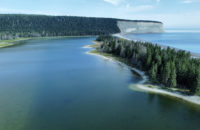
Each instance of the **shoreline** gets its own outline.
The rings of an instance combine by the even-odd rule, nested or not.
[[[71,38],[86,37],[96,37],[96,35],[86,35],[84,36],[57,36],[43,37],[32,37],[24,38],[20,38],[9,40],[0,40],[0,48],[4,48],[13,46],[21,44],[20,42],[31,40],[42,39],[52,39],[67,38]]]
[[[129,84],[132,86],[130,87],[129,88],[135,91],[137,89],[138,89],[142,92],[152,93],[155,94],[159,94],[159,95],[172,97],[182,101],[190,103],[196,105],[200,106],[200,96],[195,95],[191,96],[185,94],[181,94],[181,92],[170,91],[162,88],[163,87],[153,85],[151,84],[146,84],[144,83],[148,81],[148,78],[143,71],[141,71],[126,64],[110,56],[106,56],[101,54],[97,52],[94,52],[94,50],[89,50],[91,51],[87,51],[86,54],[100,57],[101,58],[114,62],[119,63],[125,65],[128,69],[132,70],[138,74],[142,79],[142,80],[135,84]],[[91,45],[87,45],[83,47],[81,48],[92,48],[96,49]],[[153,87],[148,87],[151,86]],[[171,90],[173,90],[172,88]]]
[[[194,96],[184,95],[180,93],[176,92],[171,92],[161,88],[161,87],[156,86],[150,87],[147,86],[149,85],[141,84],[133,84],[135,85],[130,87],[130,89],[134,90],[135,89],[134,87],[136,87],[136,88],[141,90],[144,92],[156,94],[159,94],[160,95],[173,97],[183,101],[197,105],[199,105],[200,107],[200,97],[195,95]]]
[[[4,48],[13,46],[18,45],[23,43],[20,42],[31,40],[31,38],[19,38],[21,39],[7,40],[3,40],[1,41],[0,39],[0,48]]]

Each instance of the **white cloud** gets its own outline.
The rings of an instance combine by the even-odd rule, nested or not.
[[[154,8],[154,6],[150,5],[143,5],[132,7],[129,6],[131,5],[127,6],[126,6],[125,10],[124,8],[121,8],[121,10],[127,12],[127,13],[140,12],[150,10]]]
[[[190,0],[185,0],[181,3],[189,4],[187,3],[192,3],[194,1]]]
[[[147,10],[153,9],[155,7],[152,5],[144,5],[146,4],[138,5],[134,5],[133,0],[132,2],[128,0],[104,0],[104,1],[116,6],[118,7],[116,9],[121,11],[122,12],[130,13],[137,12],[141,12]],[[145,1],[153,1],[151,0],[142,0]],[[160,2],[160,0],[156,0],[156,2]]]
[[[130,8],[130,4],[126,4],[126,8]]]
[[[161,2],[159,1],[161,0],[156,0],[157,3]]]
[[[182,3],[187,4],[193,3],[200,2],[200,0],[182,0]]]
[[[120,4],[120,3],[124,1],[125,0],[104,0],[104,1],[109,3],[115,5],[115,6]]]

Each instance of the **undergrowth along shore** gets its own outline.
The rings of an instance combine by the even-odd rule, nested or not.
[[[6,40],[0,40],[0,48],[3,48],[17,45],[24,43],[23,41],[26,41],[32,39],[30,38],[18,38],[20,39]]]

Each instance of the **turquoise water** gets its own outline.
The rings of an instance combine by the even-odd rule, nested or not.
[[[33,40],[23,45],[8,48],[0,49],[0,130],[134,130],[132,129],[141,130],[149,129],[156,130],[189,130],[187,129],[198,130],[200,127],[200,113],[199,106],[192,105],[175,99],[157,95],[139,92],[129,89],[130,84],[134,84],[141,80],[130,71],[126,66],[95,56],[85,54],[85,52],[91,50],[82,48],[84,46],[92,43],[95,38],[71,38],[48,40]]]
[[[200,53],[200,29],[166,29],[164,33],[158,34],[130,34],[125,36],[131,39],[141,40],[148,41],[159,44],[164,45],[165,45],[181,49],[189,51],[196,53]]]

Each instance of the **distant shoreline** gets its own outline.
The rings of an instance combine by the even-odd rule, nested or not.
[[[191,52],[186,50],[181,49],[169,46],[163,45],[157,43],[153,43],[159,46],[164,49],[167,49],[169,47],[176,50],[176,51],[181,50],[188,52],[190,52],[191,56],[191,57],[196,58],[200,58],[200,53]],[[136,40],[130,39],[124,36],[122,35],[124,34],[119,33],[117,34],[113,34],[113,36],[117,37],[131,41],[138,41]],[[145,42],[145,41],[144,40],[144,42]]]
[[[30,37],[26,38],[20,38],[9,40],[0,40],[0,48],[4,48],[13,46],[20,45],[20,42],[31,40],[42,39],[52,39],[67,38],[71,38],[86,37],[97,37],[97,35],[84,35],[82,36],[57,36],[43,37],[32,37],[28,38]]]

